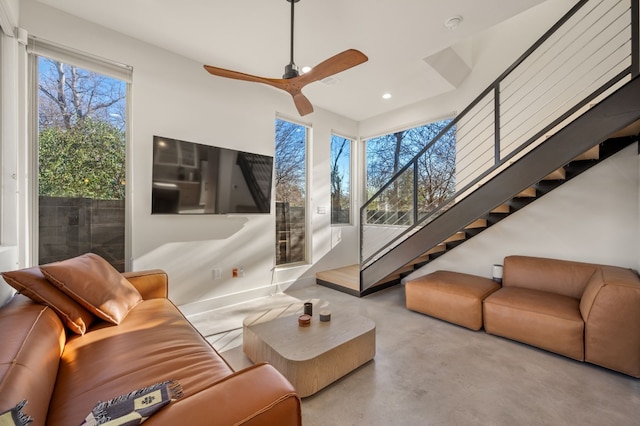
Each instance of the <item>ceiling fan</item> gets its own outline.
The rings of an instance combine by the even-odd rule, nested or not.
[[[312,68],[308,73],[300,74],[297,66],[294,62],[294,4],[300,0],[285,0],[291,3],[291,28],[290,61],[285,67],[285,72],[282,79],[267,78],[211,66],[205,64],[204,68],[213,75],[240,80],[263,83],[288,92],[293,98],[296,107],[301,117],[314,111],[313,107],[308,99],[300,91],[308,84],[328,77],[368,61],[368,57],[356,49],[349,49],[331,57]]]

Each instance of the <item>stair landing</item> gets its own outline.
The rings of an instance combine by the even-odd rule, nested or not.
[[[331,270],[316,272],[316,283],[346,293],[357,296],[362,296],[399,283],[401,278],[400,273],[389,275],[362,294],[360,290],[360,269],[358,264],[354,264]]]
[[[316,273],[316,280],[320,280],[344,287],[344,288],[360,292],[359,265],[355,264],[331,270],[319,272]]]

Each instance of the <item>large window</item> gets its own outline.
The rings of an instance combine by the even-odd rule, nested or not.
[[[368,199],[381,189],[389,180],[396,173],[412,159],[449,124],[452,120],[444,120],[366,140],[366,195]],[[455,125],[437,142],[418,159],[418,179],[416,191],[418,198],[419,211],[425,212],[453,194],[455,190]],[[394,208],[401,210],[410,211],[412,203],[413,180],[405,182],[402,178],[391,190],[395,192]],[[407,178],[413,175],[407,173]]]
[[[351,188],[350,184],[351,180],[351,152],[352,140],[332,134],[331,146],[331,224],[347,224],[351,223]]]
[[[275,178],[276,200],[276,265],[283,265],[304,262],[306,258],[306,190],[307,174],[306,159],[308,135],[308,129],[304,126],[277,118],[275,125],[276,129],[275,150]]]
[[[38,107],[37,115],[38,123],[38,264],[66,259],[89,251],[100,255],[122,272],[125,268],[126,107],[127,85],[125,81],[41,55],[34,56],[37,69]]]

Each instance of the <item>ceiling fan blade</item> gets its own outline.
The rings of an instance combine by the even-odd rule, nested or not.
[[[255,82],[266,84],[288,92],[292,96],[297,109],[301,116],[313,112],[313,108],[310,102],[300,91],[301,86],[299,83],[300,76],[293,79],[275,79],[262,77],[222,68],[204,65],[204,68],[211,74],[217,76],[244,81]]]
[[[247,74],[240,72],[212,66],[208,65],[204,65],[205,70],[211,74],[217,76],[233,79],[245,81],[256,82],[262,83],[274,86],[281,88],[278,84],[279,79],[266,78],[258,76]]]
[[[367,61],[368,57],[356,49],[349,49],[331,57],[312,68],[309,72],[297,77],[285,79],[275,79],[262,77],[208,65],[204,65],[205,70],[213,75],[227,78],[245,81],[263,83],[288,92],[292,96],[297,109],[301,116],[308,114],[313,112],[313,107],[310,102],[301,92],[302,88],[307,84],[320,80],[348,69]]]
[[[332,75],[336,74],[368,61],[368,57],[361,52],[355,49],[349,49],[333,56],[315,66],[308,72],[300,76],[300,83],[303,85],[316,81],[321,80]]]
[[[310,102],[301,92],[297,92],[296,94],[292,94],[295,105],[300,115],[303,116],[313,112],[314,110],[312,105]]]
[[[302,88],[308,84],[328,77],[346,70],[367,61],[368,57],[356,49],[349,49],[331,57],[312,68],[309,72],[299,75],[293,56],[294,50],[294,5],[300,0],[287,0],[291,5],[291,38],[290,49],[291,57],[290,62],[285,68],[285,73],[282,79],[266,78],[221,68],[205,65],[204,68],[212,75],[244,81],[263,83],[287,92],[292,96],[298,112],[303,116],[314,111],[310,102],[301,92]]]

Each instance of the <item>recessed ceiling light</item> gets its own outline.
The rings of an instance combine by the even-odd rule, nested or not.
[[[313,68],[309,66],[304,66],[303,68],[302,66],[301,73],[304,74],[308,72]]]
[[[460,25],[463,20],[462,16],[457,15],[450,18],[446,20],[444,24],[446,28],[452,30],[456,29]]]
[[[383,99],[389,99],[393,96],[389,93],[384,93],[382,96]]]

